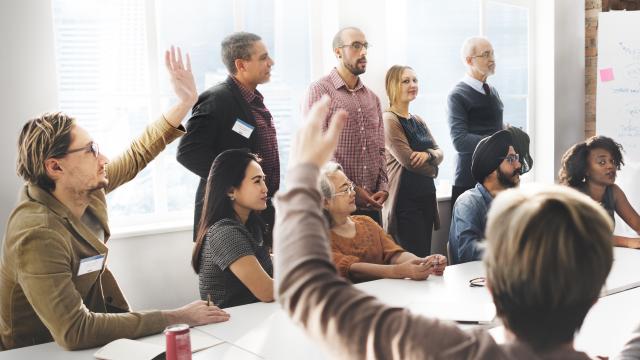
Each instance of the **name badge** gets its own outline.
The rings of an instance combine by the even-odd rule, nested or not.
[[[233,127],[232,128],[233,131],[243,136],[248,139],[251,135],[255,127],[245,122],[240,119],[237,119]]]
[[[101,270],[103,266],[105,259],[105,255],[100,254],[102,255],[98,255],[82,259],[81,258],[80,264],[77,275],[80,276],[92,272]]]

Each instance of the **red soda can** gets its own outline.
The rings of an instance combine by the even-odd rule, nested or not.
[[[164,331],[166,342],[166,360],[191,360],[192,356],[190,338],[190,332],[188,324],[175,324],[167,327]]]

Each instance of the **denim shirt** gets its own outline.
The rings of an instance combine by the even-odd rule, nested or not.
[[[478,182],[475,187],[461,194],[454,205],[449,237],[449,248],[451,259],[451,264],[465,263],[471,261],[480,260],[484,251],[483,247],[478,246],[480,241],[484,239],[484,233],[486,225],[488,211],[493,198],[486,188]]]

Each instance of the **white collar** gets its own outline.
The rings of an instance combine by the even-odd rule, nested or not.
[[[483,82],[476,79],[472,77],[467,74],[465,74],[461,81],[468,85],[478,92],[484,95],[485,95],[485,92],[483,88]]]

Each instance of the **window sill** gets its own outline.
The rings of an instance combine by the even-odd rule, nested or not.
[[[193,227],[193,222],[190,220],[181,219],[183,220],[152,223],[141,225],[128,225],[114,226],[112,232],[110,239],[132,238],[160,234],[165,234],[186,231],[192,231]]]

